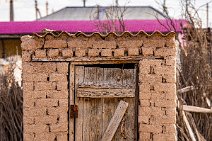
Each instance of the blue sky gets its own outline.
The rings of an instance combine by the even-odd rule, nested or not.
[[[35,20],[34,0],[14,0],[15,14],[15,21],[30,21]],[[56,11],[64,7],[69,6],[78,6],[82,5],[82,0],[48,0],[49,2],[49,13],[53,12],[51,11]],[[119,0],[119,4],[122,5],[143,5],[141,6],[149,5],[161,10],[160,6],[155,2],[158,1],[159,3],[163,1],[164,0]],[[171,16],[175,18],[181,18],[181,14],[180,16],[181,11],[180,0],[167,0],[167,6],[169,10]],[[0,21],[9,21],[9,0],[0,0]],[[88,6],[99,5],[113,5],[115,2],[115,0],[87,0],[87,4]],[[41,12],[41,16],[45,16],[45,4],[46,0],[38,0],[38,6]],[[204,24],[205,26],[206,12],[206,6],[200,8],[199,13],[200,11],[200,17],[201,17]],[[194,0],[195,2],[195,6],[198,7],[206,3],[212,1],[210,0]],[[212,27],[212,3],[210,3],[209,6],[209,26]]]

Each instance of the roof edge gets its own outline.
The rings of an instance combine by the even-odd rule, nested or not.
[[[89,34],[82,32],[77,32],[74,34],[69,33],[65,31],[60,31],[44,30],[46,31],[42,31],[44,32],[40,34],[36,33],[32,33],[34,34],[32,36],[40,38],[44,38],[48,35],[54,36],[56,38],[60,37],[60,36],[65,34],[66,35],[70,37],[75,37],[82,36],[90,38],[91,37],[95,35],[97,35],[101,37],[106,37],[112,34],[113,35],[117,37],[121,37],[127,34],[133,37],[135,37],[139,35],[144,35],[150,37],[154,36],[158,36],[158,35],[163,37],[167,37],[167,36],[171,37],[175,37],[176,33],[172,31],[165,34],[159,31],[156,31],[150,34],[149,34],[146,32],[142,30],[136,33],[134,33],[127,31],[120,33],[121,34],[114,32],[110,32],[105,34],[98,32],[94,32],[90,34]]]

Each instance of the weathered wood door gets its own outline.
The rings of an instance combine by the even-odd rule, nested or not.
[[[75,121],[74,137],[76,141],[93,141],[110,140],[111,136],[113,141],[131,141],[136,140],[137,132],[137,105],[136,98],[138,94],[136,94],[136,68],[134,64],[128,64],[110,65],[76,65],[74,71],[74,102],[78,107],[78,114],[75,118],[74,123]],[[111,133],[113,129],[116,133]]]

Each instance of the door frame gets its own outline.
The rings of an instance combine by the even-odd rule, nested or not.
[[[68,140],[71,141],[76,141],[76,137],[75,131],[76,127],[76,123],[75,121],[76,117],[74,114],[74,118],[70,118],[70,113],[71,105],[76,105],[75,100],[76,100],[75,83],[75,66],[82,65],[88,65],[107,64],[115,64],[113,65],[120,64],[133,64],[135,65],[136,73],[135,99],[135,112],[134,110],[135,116],[135,123],[134,127],[136,132],[134,133],[135,139],[137,141],[138,141],[139,137],[138,122],[138,106],[140,105],[139,98],[139,84],[138,86],[139,80],[139,61],[137,60],[104,60],[106,61],[100,60],[96,60],[98,61],[74,61],[69,63],[69,69],[68,73],[69,79],[68,83],[69,89],[68,87],[69,92],[68,101],[69,106],[68,111]]]

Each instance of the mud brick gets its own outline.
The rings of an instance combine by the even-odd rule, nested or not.
[[[157,47],[161,48],[165,46],[165,42],[167,42],[161,38],[159,39],[154,38],[152,39],[144,40],[144,47]]]
[[[177,97],[176,93],[171,92],[167,92],[165,93],[166,95],[166,100],[176,100],[177,98]]]
[[[48,115],[68,115],[68,106],[64,107],[52,107],[47,109],[48,113]]]
[[[67,46],[71,48],[79,47],[80,42],[82,45],[82,43],[79,39],[75,38],[73,39],[72,39],[66,43],[69,45]]]
[[[161,67],[156,67],[155,69],[155,73],[158,74],[167,74],[176,75],[176,68],[173,66],[159,66]]]
[[[150,93],[155,90],[152,90],[152,89],[154,85],[149,83],[141,83],[141,85],[139,85],[139,91],[142,95],[143,92],[143,94]]]
[[[63,91],[68,89],[68,83],[66,82],[57,82],[57,90],[59,91]]]
[[[139,99],[144,100],[149,100],[150,99],[152,94],[148,92],[139,92]]]
[[[64,141],[68,140],[68,135],[65,131],[64,133],[59,133],[61,134],[57,135],[57,141]]]
[[[105,41],[104,43],[106,46],[106,48],[110,49],[114,48],[112,49],[116,48],[116,42],[114,41]]]
[[[150,133],[147,133],[139,132],[139,140],[142,141],[150,141],[151,140],[150,137]]]
[[[56,134],[49,132],[46,132],[42,133],[36,134],[34,141],[53,141],[57,140],[57,138]]]
[[[41,63],[39,62],[35,62],[31,64],[33,64],[33,67],[34,73],[47,73],[45,74],[56,72],[56,63],[50,62]]]
[[[150,116],[138,116],[138,122],[142,124],[149,124],[149,122]]]
[[[161,67],[161,63],[162,64],[164,60],[160,59],[155,60],[151,59],[144,59],[140,61],[139,62],[139,72],[142,74],[148,74],[153,73],[157,74],[156,70],[157,70],[158,67]]]
[[[93,57],[99,56],[99,51],[100,53],[99,49],[89,49],[88,52],[88,56]]]
[[[35,124],[35,118],[33,117],[25,117],[24,115],[23,120],[23,124],[26,125],[30,125]]]
[[[124,53],[125,49],[123,48],[119,48],[121,49],[115,49],[114,52],[114,56],[116,57],[120,57],[124,56]]]
[[[34,125],[26,125],[24,126],[25,130],[24,129],[25,133],[36,133],[37,136],[40,132],[41,133],[48,132],[49,130],[48,126],[44,124],[38,124]]]
[[[157,122],[161,122],[163,124],[176,124],[176,116],[163,116],[159,119],[161,120]]]
[[[68,122],[68,115],[66,114],[62,115],[61,113],[59,116],[58,114],[58,120],[59,118],[58,123],[64,123]]]
[[[165,134],[159,133],[161,134],[154,134],[153,136],[153,140],[162,141],[177,141],[177,136],[174,134]]]
[[[162,76],[154,74],[140,74],[139,77],[140,82],[145,83],[150,83],[155,81],[158,82],[162,82]]]
[[[170,39],[167,39],[165,43],[166,47],[171,47],[172,48],[176,47],[176,43],[174,38]]]
[[[154,52],[154,48],[152,47],[142,47],[142,54],[145,56],[153,56]]]
[[[22,36],[21,39],[22,42],[21,45],[23,51],[28,50],[28,51],[31,50],[35,50],[39,48],[43,48],[42,47],[44,43],[44,39],[33,39],[33,37],[29,36]]]
[[[176,91],[176,84],[172,83],[158,83],[156,84],[155,85],[155,91],[169,93],[174,93],[175,95]]]
[[[40,108],[33,107],[29,108],[24,108],[23,112],[23,116],[25,117],[29,117],[42,116],[46,115],[46,108],[42,107],[44,108]]]
[[[143,44],[143,40],[137,39],[139,40],[132,40],[132,43],[130,47],[133,48],[133,47],[136,48],[140,48]]]
[[[157,67],[162,65],[160,64],[162,64],[164,60],[162,59],[144,59],[139,62],[141,69],[143,67],[152,66],[156,66]]]
[[[33,67],[31,64],[31,63],[26,62],[22,62],[22,68],[23,66],[22,72],[23,70],[23,75],[30,73],[33,73],[34,72]]]
[[[139,55],[139,48],[128,48],[128,56],[135,56]]]
[[[62,107],[68,107],[68,99],[59,99],[59,106]]]
[[[47,93],[46,96],[47,94],[47,98],[58,99],[67,99],[68,97],[68,91],[58,91],[54,90],[56,91],[49,91],[45,92]]]
[[[58,116],[54,115],[56,116],[52,116],[46,115],[41,117],[37,117],[33,118],[35,119],[35,124],[56,124],[58,121]]]
[[[34,139],[34,134],[32,133],[27,133],[29,134],[24,133],[23,136],[23,140],[26,141],[33,141]]]
[[[162,115],[160,116],[164,115],[164,111],[162,111],[160,107],[139,107],[139,115],[142,116],[159,115],[157,116],[159,116]]]
[[[154,100],[155,106],[156,107],[164,107],[175,108],[177,106],[176,101],[177,100],[156,100],[155,102]]]
[[[68,72],[68,67],[69,63],[67,62],[61,62],[56,64],[57,66],[57,72],[61,74],[67,74]]]
[[[66,58],[71,57],[73,57],[73,53],[72,49],[68,48],[69,49],[63,49],[62,52],[62,56]]]
[[[171,124],[175,124],[176,122],[176,116],[167,116],[165,115],[161,116],[153,115],[155,116],[151,116],[150,120],[150,124],[155,125],[161,125],[166,124],[164,125]]]
[[[35,104],[36,107],[55,107],[60,106],[58,104],[58,100],[56,99],[37,99],[37,100]]]
[[[101,52],[101,56],[106,57],[111,57],[112,55],[112,50],[110,49],[102,49]]]
[[[154,91],[156,92],[152,92],[151,95],[151,99],[152,101],[159,100],[166,100],[166,93],[162,92],[160,92]]]
[[[31,93],[30,91],[28,95],[30,95],[27,97],[31,96],[31,98],[36,99],[42,99],[46,98],[46,91],[31,91]],[[25,99],[26,99],[26,98],[25,97]]]
[[[100,40],[96,41],[90,40],[89,43],[91,43],[93,48],[96,49],[108,48],[106,46],[106,41],[98,41]]]
[[[129,46],[129,41],[123,40],[119,41],[118,42],[118,46],[121,48],[128,48]]]
[[[176,108],[166,108],[165,111],[167,116],[172,117],[176,117],[177,112],[176,114]]]
[[[50,131],[53,132],[64,132],[68,131],[68,123],[62,123],[58,124],[54,124],[50,125]]]
[[[46,50],[44,49],[37,49],[35,52],[35,58],[46,58]]]
[[[28,81],[30,82],[31,81],[47,81],[48,74],[40,73],[36,73],[38,74],[27,74],[23,75],[23,81],[29,82]]]
[[[75,55],[77,57],[82,57],[86,56],[86,49],[78,48],[76,48]]]
[[[26,108],[34,107],[36,100],[36,99],[31,98],[29,99],[24,99],[23,102],[23,107]]]
[[[150,105],[150,101],[148,100],[140,100],[140,106],[143,107],[149,107]]]
[[[32,56],[31,52],[27,51],[22,51],[22,60],[23,62],[27,62],[31,61],[32,58],[30,57]]]
[[[162,133],[167,134],[168,132],[168,134],[172,133],[176,133],[176,125],[174,124],[165,124],[164,126],[163,124]]]
[[[49,81],[53,81],[66,82],[68,81],[67,76],[68,75],[64,74],[52,73],[51,75],[50,73],[49,80]]]
[[[159,56],[157,57],[164,56],[162,57],[169,56],[175,56],[176,54],[176,48],[169,48],[163,47],[165,48],[160,48],[155,50],[155,56]]]
[[[47,53],[48,57],[53,58],[59,57],[59,50],[57,49],[51,49],[47,51]]]
[[[158,125],[152,125],[144,124],[140,124],[139,129],[140,132],[147,133],[153,132],[154,133],[161,133],[162,131],[162,126]]]
[[[165,65],[168,66],[176,66],[176,57],[174,56],[175,57],[171,56],[167,56],[169,57],[165,57]]]
[[[162,82],[163,83],[176,83],[176,75],[175,75],[171,73],[166,74],[166,72],[163,72],[165,73],[161,75],[162,79],[161,78]]]
[[[33,85],[34,87],[33,82],[23,82],[23,89],[24,93],[28,92],[29,91],[33,91]]]
[[[36,82],[35,85],[35,90],[38,91],[51,90],[55,90],[56,88],[56,83],[54,82]]]
[[[60,40],[62,39],[57,40],[55,39],[56,40],[51,40],[45,41],[44,48],[66,48],[67,46],[67,42],[64,40]]]

